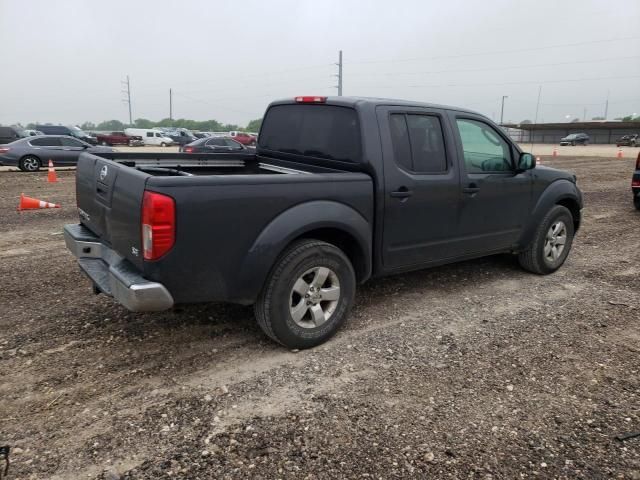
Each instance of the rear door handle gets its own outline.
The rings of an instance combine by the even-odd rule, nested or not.
[[[413,191],[408,189],[405,187],[400,187],[398,190],[390,192],[390,196],[394,198],[407,198],[413,195]]]

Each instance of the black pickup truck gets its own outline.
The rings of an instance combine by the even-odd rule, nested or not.
[[[516,253],[523,268],[542,275],[556,271],[566,259],[581,220],[582,197],[573,174],[536,165],[534,156],[522,152],[499,127],[480,114],[457,108],[395,100],[315,96],[276,101],[266,111],[255,152],[222,154],[83,154],[78,162],[76,186],[80,223],[64,227],[66,243],[92,281],[96,293],[106,293],[132,311],[159,311],[180,303],[220,301],[254,304],[257,321],[268,336],[290,348],[310,348],[328,339],[344,323],[354,299],[356,285],[371,278],[499,253]]]

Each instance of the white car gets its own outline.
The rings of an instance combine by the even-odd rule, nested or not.
[[[145,146],[161,146],[163,147],[173,145],[175,142],[170,138],[165,135],[165,133],[159,130],[155,129],[125,128],[125,134],[129,136],[137,136],[141,137],[143,142]]]

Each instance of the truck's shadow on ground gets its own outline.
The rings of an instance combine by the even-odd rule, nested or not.
[[[389,307],[399,298],[411,298],[417,296],[435,295],[439,296],[455,294],[468,289],[471,294],[478,284],[507,279],[516,280],[521,276],[531,275],[520,269],[515,258],[509,255],[498,255],[371,280],[358,288],[352,316],[369,316]],[[152,314],[131,314],[125,329],[129,335],[136,336],[143,333],[145,329],[154,329],[158,335],[168,335],[175,341],[171,332],[189,327],[194,329],[194,335],[200,338],[204,335],[213,340],[221,337],[244,336],[247,344],[257,342],[264,349],[264,342],[269,342],[262,333],[255,320],[252,307],[231,304],[209,303],[208,304],[180,305],[167,312]],[[351,321],[344,327],[348,330],[358,330],[358,322]],[[186,341],[190,340],[188,335],[181,337]]]

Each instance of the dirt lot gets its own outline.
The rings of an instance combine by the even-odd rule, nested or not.
[[[640,430],[640,213],[633,210],[629,188],[632,161],[591,158],[542,158],[545,162],[577,172],[585,197],[584,223],[565,267],[552,276],[540,277],[523,272],[510,257],[500,256],[374,281],[360,289],[351,321],[332,341],[314,350],[291,353],[265,339],[255,323],[250,308],[224,305],[190,306],[159,314],[131,314],[105,297],[92,295],[87,281],[64,248],[61,226],[75,220],[73,171],[61,172],[59,184],[47,184],[46,174],[0,173],[0,397],[0,443],[14,446],[10,478],[67,479],[90,478],[416,478],[640,478],[640,437],[618,442],[617,435]],[[15,209],[20,192],[64,205],[63,209],[18,213]]]

